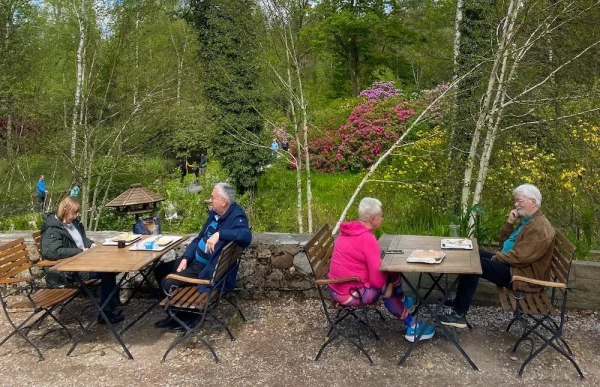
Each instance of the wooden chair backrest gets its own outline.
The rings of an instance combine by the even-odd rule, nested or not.
[[[0,246],[0,279],[4,279],[11,278],[24,271],[32,267],[29,256],[26,244],[24,238],[19,238],[19,239],[12,241]]]
[[[243,249],[233,242],[229,242],[222,250],[214,271],[212,280],[213,284],[218,283],[226,276],[230,269],[240,257]]]
[[[316,280],[326,279],[328,272],[334,245],[334,239],[329,225],[325,224],[315,235],[312,239],[308,241],[304,248],[306,254],[309,261]]]
[[[39,255],[40,260],[43,260],[41,245],[41,241],[42,237],[41,235],[41,231],[34,231],[36,232],[32,233],[32,237],[34,242],[34,244]]]
[[[551,279],[554,281],[568,284],[569,271],[576,248],[563,234],[556,230],[555,231],[556,233],[553,248],[551,275]]]

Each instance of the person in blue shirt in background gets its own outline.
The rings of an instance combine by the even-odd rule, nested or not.
[[[250,245],[252,236],[244,210],[236,203],[234,190],[231,185],[222,182],[216,184],[208,201],[210,208],[209,214],[200,234],[190,242],[181,259],[159,264],[153,273],[161,289],[167,294],[177,287],[190,285],[185,282],[173,279],[166,279],[167,275],[173,273],[190,278],[197,278],[210,280],[214,272],[217,261],[224,246],[228,243],[233,241],[243,248]],[[171,317],[167,317],[154,323],[157,328],[171,328],[176,329],[180,327]],[[237,275],[237,266],[227,278],[225,285],[226,291],[230,291],[234,288]],[[190,320],[195,316],[189,316],[186,320]],[[199,288],[200,293],[203,288]]]
[[[270,148],[271,149],[272,157],[275,158],[277,157],[277,153],[279,149],[279,145],[276,139],[274,138]]]
[[[44,213],[44,208],[45,204],[47,191],[46,188],[44,177],[44,175],[41,175],[37,183],[37,195],[40,207],[40,212]]]

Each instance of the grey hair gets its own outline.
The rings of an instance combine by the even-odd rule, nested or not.
[[[219,182],[214,186],[220,193],[228,202],[230,204],[236,203],[235,202],[235,194],[234,189],[230,184],[223,182]]]
[[[519,193],[526,197],[526,198],[530,198],[535,199],[537,208],[540,208],[542,203],[542,196],[538,188],[531,184],[522,184],[513,190],[513,195],[519,194]]]
[[[358,209],[358,216],[360,221],[368,221],[372,217],[381,214],[382,210],[382,205],[381,201],[375,198],[365,197],[360,201]]]

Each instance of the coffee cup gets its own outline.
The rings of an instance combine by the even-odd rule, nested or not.
[[[118,248],[124,248],[125,246],[125,241],[121,240],[120,239],[117,243]]]

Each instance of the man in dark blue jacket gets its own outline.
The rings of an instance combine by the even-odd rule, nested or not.
[[[160,264],[155,270],[154,274],[158,283],[165,293],[169,293],[173,287],[184,286],[189,284],[178,280],[166,279],[167,274],[176,273],[183,277],[206,279],[210,280],[213,274],[219,256],[224,246],[232,240],[242,247],[246,247],[250,244],[252,237],[245,212],[235,201],[235,194],[232,186],[226,183],[217,183],[212,191],[212,195],[208,201],[211,207],[208,218],[199,234],[189,245],[180,259]],[[227,291],[233,290],[237,274],[237,266],[228,277],[225,286]],[[155,327],[166,327],[173,326],[172,321],[168,318],[156,322]],[[198,290],[202,293],[206,289],[201,285]]]

